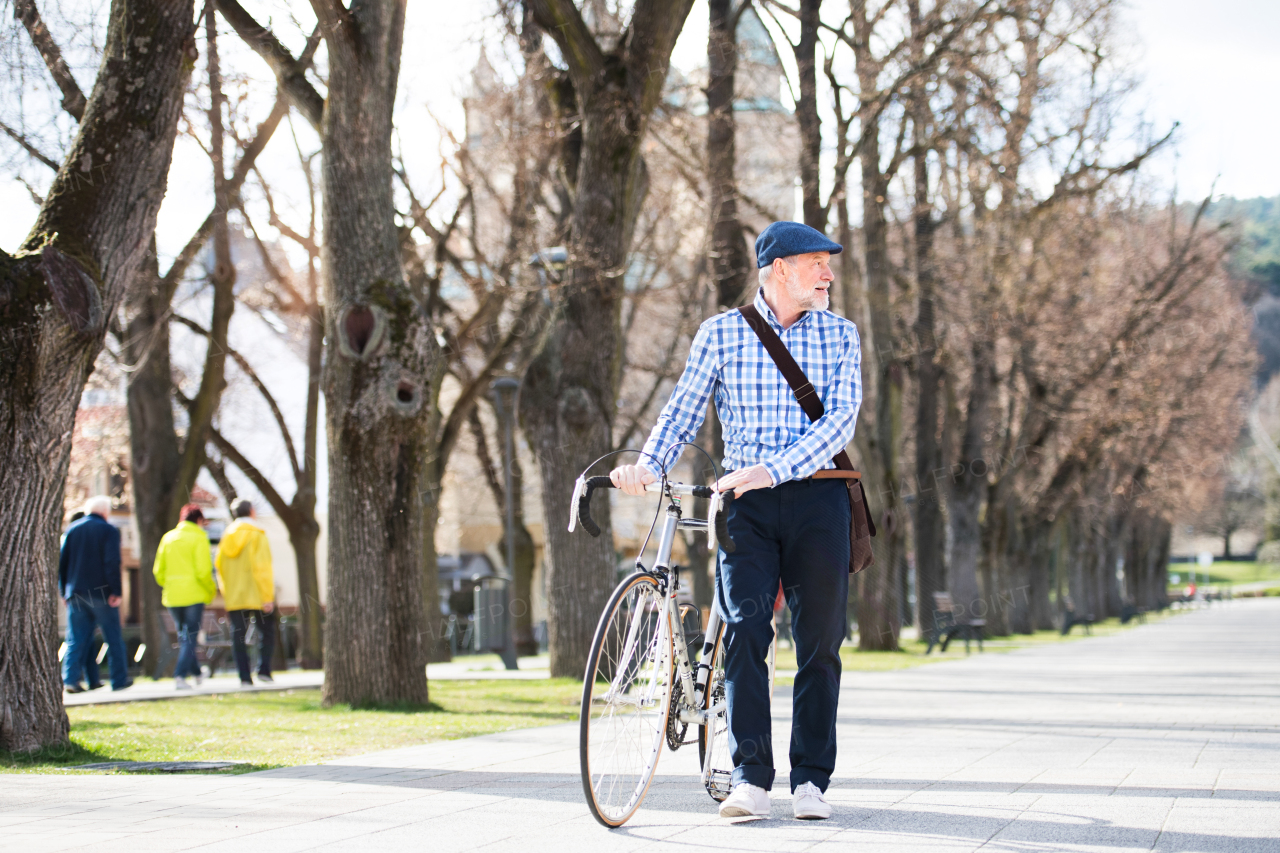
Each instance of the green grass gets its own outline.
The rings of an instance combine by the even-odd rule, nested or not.
[[[1171,564],[1169,568],[1170,575],[1176,574],[1181,577],[1177,585],[1180,589],[1190,581],[1190,569],[1194,569],[1197,585],[1221,585],[1250,583],[1275,580],[1280,585],[1280,564],[1237,561],[1216,561],[1206,569],[1194,564]]]
[[[907,640],[902,643],[902,650],[895,652],[873,652],[859,651],[854,644],[847,643],[840,649],[843,671],[848,672],[869,672],[899,670],[923,665],[967,658],[963,641],[951,641],[947,653],[941,653],[937,647],[926,657],[927,642]],[[1025,648],[1076,641],[1087,636],[1081,627],[1076,627],[1065,637],[1056,630],[1042,630],[1030,635],[1014,635],[984,640],[983,647],[985,653],[1003,653]],[[1139,624],[1136,620],[1123,626],[1117,618],[1109,618],[1092,626],[1093,636],[1105,636],[1129,630]],[[781,671],[797,669],[794,649],[779,647],[777,654],[777,669]],[[1176,615],[1172,611],[1166,611],[1162,614],[1152,613],[1147,615],[1148,622]],[[792,684],[791,676],[779,676],[777,683]],[[971,642],[970,654],[978,654],[977,642]]]
[[[298,690],[69,707],[71,745],[30,755],[0,752],[0,772],[57,772],[60,767],[105,761],[236,760],[248,762],[231,773],[323,761],[349,755],[577,720],[582,685],[571,678],[525,681],[435,681],[430,684],[432,705],[424,710],[354,710],[347,706],[322,707],[319,690]]]

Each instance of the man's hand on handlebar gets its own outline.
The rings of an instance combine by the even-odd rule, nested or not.
[[[716,484],[716,488],[722,492],[732,489],[738,497],[748,491],[763,488],[771,488],[774,484],[772,477],[767,470],[764,465],[756,465],[734,471],[719,479]]]
[[[656,476],[640,465],[623,465],[614,469],[609,476],[613,485],[628,495],[641,496],[645,493],[645,486],[657,481]]]

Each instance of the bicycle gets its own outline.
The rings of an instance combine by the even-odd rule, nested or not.
[[[669,500],[652,569],[645,569],[637,558],[637,570],[615,588],[601,616],[590,648],[584,681],[580,721],[580,764],[584,793],[593,816],[606,827],[616,828],[632,817],[641,805],[656,771],[664,742],[672,751],[695,742],[686,738],[689,726],[696,726],[702,784],[713,799],[720,802],[729,795],[733,765],[728,747],[724,663],[724,624],[717,607],[712,608],[696,667],[692,664],[687,635],[686,626],[694,617],[701,626],[701,612],[691,604],[678,604],[679,567],[671,565],[671,551],[677,529],[706,530],[712,550],[717,538],[727,553],[737,550],[726,528],[726,510],[734,498],[732,490],[720,493],[710,487],[670,482],[664,479],[645,488]],[[589,511],[592,494],[598,489],[614,487],[608,476],[578,477],[571,502],[570,533],[580,523],[593,537],[601,534]],[[703,497],[711,501],[706,518],[685,518],[680,505],[683,497]],[[773,683],[776,636],[769,658],[770,687]]]

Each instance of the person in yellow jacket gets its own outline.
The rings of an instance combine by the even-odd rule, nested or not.
[[[249,656],[245,642],[249,618],[256,620],[260,639],[258,681],[272,683],[271,666],[275,631],[274,584],[270,549],[265,532],[250,521],[257,516],[249,500],[241,499],[233,503],[231,510],[234,521],[225,531],[219,545],[216,560],[218,579],[232,626],[233,650],[242,686],[252,686]]]
[[[194,676],[198,683],[201,679],[201,672],[196,659],[197,636],[200,629],[205,606],[213,600],[216,590],[212,567],[210,542],[202,526],[206,523],[201,509],[192,503],[182,507],[179,525],[164,535],[159,544],[153,566],[153,572],[157,582],[163,589],[162,604],[169,609],[178,633],[180,649],[175,668],[175,688],[181,690],[191,688],[186,676]]]

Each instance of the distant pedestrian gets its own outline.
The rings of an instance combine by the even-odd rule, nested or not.
[[[261,682],[272,683],[271,664],[275,638],[274,587],[271,554],[265,531],[250,522],[257,517],[250,500],[240,499],[233,503],[231,510],[234,521],[225,531],[219,544],[216,560],[218,580],[232,626],[234,654],[242,686],[253,686],[246,639],[249,618],[255,619],[260,637],[258,677]]]
[[[185,677],[193,676],[198,684],[203,679],[196,658],[197,641],[205,606],[212,601],[217,589],[213,577],[210,542],[203,528],[206,521],[200,508],[192,503],[182,507],[178,526],[163,536],[158,548],[153,569],[157,583],[163,588],[162,604],[169,609],[178,633],[180,648],[175,670],[175,688],[181,690],[192,687]]]
[[[104,644],[96,635],[90,640],[83,656],[84,661],[83,672],[88,683],[86,689],[90,691],[99,689],[104,686],[101,680],[98,657]],[[71,514],[68,523],[68,528],[76,522],[85,517],[86,513],[82,510],[77,510]],[[60,549],[66,543],[67,534],[64,530],[60,540]],[[78,683],[80,678],[76,677],[71,680]]]
[[[127,656],[118,609],[122,600],[120,532],[106,520],[111,511],[111,499],[106,496],[95,496],[86,502],[84,516],[70,526],[63,540],[59,563],[59,591],[67,606],[67,647],[63,660],[63,682],[67,693],[82,693],[81,676],[88,666],[95,625],[100,628],[108,647],[112,690],[123,690],[133,683],[128,676]],[[92,687],[101,686],[97,671],[97,662],[94,658],[89,673]]]

